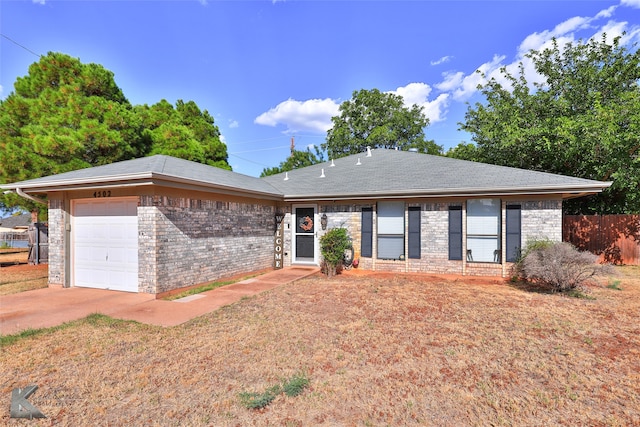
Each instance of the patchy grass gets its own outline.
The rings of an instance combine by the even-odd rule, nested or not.
[[[620,280],[615,280],[613,281],[607,285],[607,288],[617,290],[623,290],[620,286]]]
[[[217,288],[235,283],[252,278],[258,276],[258,274],[254,274],[252,275],[244,276],[238,279],[232,279],[224,281],[218,281],[195,287],[187,290],[167,297],[162,299],[170,301],[178,299],[212,290]]]
[[[96,326],[100,325],[105,326],[113,326],[134,321],[129,321],[111,318],[111,317],[98,313],[94,313],[80,320],[68,322],[60,325],[46,328],[32,328],[26,329],[15,334],[5,335],[0,335],[0,349],[14,344],[18,341],[27,338],[36,337],[42,335],[46,335],[67,328],[74,327],[81,323],[85,323]]]
[[[183,292],[163,298],[164,299],[170,301],[178,299],[208,291],[231,284],[236,282],[232,280],[230,281],[214,282],[193,288]]]
[[[12,389],[36,383],[40,389],[28,399],[49,418],[29,421],[30,425],[204,425],[227,426],[262,425],[343,425],[347,426],[426,425],[573,425],[612,426],[640,425],[640,267],[617,267],[621,291],[601,286],[588,288],[594,300],[569,298],[556,294],[533,293],[505,285],[397,274],[355,275],[343,274],[330,279],[315,276],[257,295],[174,328],[161,328],[96,316],[13,341],[0,351],[0,397],[9,401]],[[249,410],[238,396],[242,393],[266,394],[273,386],[282,389],[303,371],[308,384],[295,399],[279,391],[263,409]],[[24,421],[10,419],[7,407],[0,411],[0,425],[24,425]]]

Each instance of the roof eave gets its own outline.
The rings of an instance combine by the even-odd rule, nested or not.
[[[103,189],[109,187],[128,187],[156,185],[175,188],[209,192],[273,200],[281,200],[283,194],[245,189],[240,189],[236,187],[210,183],[153,172],[145,172],[137,174],[115,175],[114,176],[66,180],[52,181],[45,183],[37,183],[22,185],[18,182],[13,184],[2,184],[1,188],[9,190],[19,190],[29,193],[44,193],[75,190],[90,190]]]
[[[580,186],[558,186],[519,188],[490,188],[456,189],[415,190],[386,192],[388,191],[353,193],[339,193],[319,195],[308,194],[288,195],[284,196],[285,201],[292,202],[351,200],[369,200],[386,198],[390,199],[409,198],[435,198],[458,197],[479,197],[502,196],[543,195],[549,195],[553,194],[561,196],[563,199],[579,197],[590,194],[599,193],[610,186],[612,182],[603,182],[598,185]]]

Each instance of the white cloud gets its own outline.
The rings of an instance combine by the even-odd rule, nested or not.
[[[404,100],[405,105],[410,105],[416,104],[420,105],[426,102],[429,95],[431,91],[431,87],[424,83],[410,83],[403,87],[399,87],[394,91],[390,92],[402,96]]]
[[[451,90],[453,99],[457,101],[467,101],[471,96],[477,92],[477,86],[486,82],[485,75],[488,78],[499,75],[499,70],[503,65],[502,61],[505,59],[505,56],[494,55],[492,60],[481,65],[472,73],[463,77],[459,76],[456,77],[458,85],[454,86],[451,81],[447,83]],[[446,78],[444,83],[446,83]]]
[[[605,18],[610,18],[618,7],[618,5],[614,5],[610,7],[599,12],[595,17],[596,19]]]
[[[445,93],[449,93],[454,101],[466,101],[477,92],[477,86],[486,83],[487,79],[494,78],[505,87],[509,87],[509,82],[505,79],[500,70],[504,67],[512,75],[518,75],[521,62],[524,72],[524,76],[529,84],[543,83],[544,79],[536,72],[533,63],[526,55],[532,50],[540,51],[547,48],[551,48],[554,39],[561,50],[568,43],[575,43],[584,39],[583,32],[591,29],[591,39],[601,40],[604,33],[610,43],[615,37],[621,37],[621,44],[625,45],[640,41],[640,26],[617,21],[611,19],[619,5],[615,5],[602,10],[592,17],[572,17],[558,24],[554,28],[530,34],[522,41],[516,50],[514,60],[505,64],[506,55],[496,55],[489,61],[479,66],[477,70],[467,75],[461,72],[450,71],[442,74],[444,80],[432,86]],[[640,8],[640,0],[622,0],[621,5]]]
[[[460,86],[464,77],[464,72],[446,72],[442,74],[445,79],[440,83],[433,86],[439,90],[445,92],[450,91]]]
[[[253,123],[274,127],[278,125],[283,125],[287,127],[285,133],[291,133],[303,131],[307,131],[317,133],[323,133],[332,127],[331,117],[338,115],[339,111],[339,104],[331,99],[328,98],[324,99],[314,99],[303,101],[299,101],[291,99],[280,103],[275,107],[257,117]]]
[[[616,37],[623,37],[623,34],[628,31],[628,26],[627,22],[620,22],[610,21],[597,32],[591,37],[597,40],[601,40],[604,33],[606,33],[606,39],[607,43],[612,43]],[[624,43],[624,40],[621,41]]]
[[[526,37],[524,41],[520,45],[518,49],[520,56],[522,56],[532,50],[541,50],[550,45],[552,39],[568,38],[572,41],[574,39],[573,34],[575,32],[582,29],[588,28],[593,19],[582,17],[573,17],[559,24],[552,30],[546,30],[539,33],[534,33]],[[562,43],[558,43],[561,47]]]
[[[432,61],[429,63],[433,66],[442,64],[450,61],[454,58],[451,56],[444,56],[437,60]]]
[[[444,120],[449,98],[449,94],[441,94],[434,100],[427,99],[431,93],[432,89],[427,83],[411,83],[403,87],[399,87],[394,91],[388,92],[402,96],[404,101],[405,106],[409,107],[416,105],[423,107],[423,110],[430,123],[434,123]]]
[[[640,8],[640,0],[622,0],[620,5],[627,6],[634,8]]]
[[[450,98],[450,94],[443,93],[438,95],[435,100],[426,102],[422,104],[424,111],[425,115],[429,120],[431,124],[445,120]]]
[[[236,120],[229,120],[228,128],[238,128],[239,126],[239,122]]]
[[[33,3],[43,5],[46,3],[46,0],[32,0]]]

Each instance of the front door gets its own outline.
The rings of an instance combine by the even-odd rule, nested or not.
[[[294,207],[293,224],[293,261],[296,263],[310,263],[317,264],[316,249],[316,229],[316,209],[315,205],[306,205],[304,206]]]

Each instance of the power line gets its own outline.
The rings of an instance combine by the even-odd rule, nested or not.
[[[43,55],[38,54],[30,49],[21,44],[14,40],[4,34],[1,34],[0,32],[0,36],[1,36],[12,43],[21,48],[32,54],[37,57],[39,58]]]
[[[284,137],[289,137],[286,135],[282,136],[279,136],[267,138],[257,139],[245,141],[237,142],[227,142],[227,146],[231,143],[234,145],[241,145],[249,143],[267,141],[271,140],[280,139]],[[296,138],[298,137],[311,138],[320,138],[324,139],[327,137],[322,135],[304,134],[295,134]]]
[[[261,151],[266,151],[284,148],[286,148],[289,146],[277,146],[279,147],[274,147],[251,150],[241,151],[227,153],[229,154],[239,154],[256,152]]]
[[[261,166],[265,168],[270,167],[270,166],[260,163],[254,161],[238,156],[237,155],[228,153],[228,155],[244,161],[255,164],[259,166]]]

